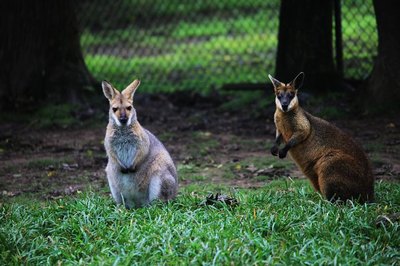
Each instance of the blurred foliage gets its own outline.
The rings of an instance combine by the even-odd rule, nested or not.
[[[77,107],[69,104],[64,104],[60,105],[49,105],[45,106],[40,109],[34,114],[34,118],[31,125],[40,128],[44,128],[53,127],[53,126],[66,128],[78,122],[78,121],[73,114],[73,112]]]
[[[271,105],[273,110],[275,105],[274,94],[270,93],[268,96],[264,91],[240,91],[234,94],[228,101],[221,105],[221,110],[243,111],[243,107],[246,106],[246,113],[250,113],[254,117],[258,117],[265,113],[265,109]]]
[[[103,0],[91,1],[86,0],[79,3],[78,16],[82,31],[81,43],[86,62],[90,70],[98,80],[107,79],[121,89],[135,78],[142,79],[142,90],[150,92],[170,92],[182,90],[192,90],[205,94],[218,89],[226,83],[266,83],[266,74],[274,72],[279,20],[279,0],[266,1],[256,0],[223,1],[153,0],[107,1]],[[363,79],[370,73],[377,46],[376,22],[371,0],[367,1],[352,0],[342,2],[343,45],[345,77],[353,79]]]
[[[87,65],[96,78],[110,80],[118,87],[122,87],[137,77],[142,79],[142,90],[152,92],[160,91],[169,92],[180,90],[194,90],[201,93],[207,93],[227,83],[258,82],[266,80],[266,72],[273,72],[277,42],[277,37],[279,1],[144,1],[122,1],[114,2],[100,1],[94,2],[84,1],[81,5],[79,16],[82,27],[82,36],[81,41]]]

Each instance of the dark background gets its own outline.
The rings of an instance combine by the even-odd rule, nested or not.
[[[177,165],[181,183],[202,182],[230,184],[234,186],[260,186],[267,180],[284,176],[303,177],[289,160],[276,162],[268,153],[275,134],[273,119],[274,97],[268,74],[288,83],[301,71],[305,73],[305,82],[299,93],[301,106],[315,115],[327,119],[355,137],[365,149],[372,161],[377,179],[400,180],[400,119],[398,115],[400,95],[400,31],[396,28],[400,23],[394,1],[247,0],[241,1],[183,1],[179,0],[95,1],[28,1],[0,1],[0,34],[0,190],[5,198],[26,193],[47,198],[73,193],[89,186],[106,188],[104,169],[107,160],[102,142],[108,118],[108,102],[104,97],[100,84],[104,78],[121,90],[137,77],[142,81],[134,101],[140,123],[158,136],[169,150]],[[269,168],[273,165],[284,164],[285,168]]]
[[[29,3],[19,0],[2,2],[1,34],[3,40],[0,45],[0,99],[2,112],[19,112],[22,108],[32,110],[41,105],[56,104],[93,104],[93,99],[100,97],[99,82],[105,78],[121,89],[135,78],[143,80],[141,91],[154,93],[193,92],[208,96],[213,93],[224,94],[231,90],[248,92],[267,88],[267,74],[274,74],[279,80],[290,81],[300,70],[306,73],[304,91],[320,94],[339,92],[355,92],[362,95],[362,108],[375,111],[376,104],[396,104],[399,99],[399,34],[395,25],[399,25],[398,17],[393,7],[394,1],[357,1],[279,0],[263,1],[258,0],[240,1],[151,1],[37,1]]]

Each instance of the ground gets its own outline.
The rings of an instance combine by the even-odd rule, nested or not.
[[[289,158],[281,160],[270,155],[269,151],[275,132],[273,121],[274,105],[268,105],[262,113],[257,115],[245,108],[234,111],[225,111],[220,108],[220,101],[213,98],[204,98],[197,95],[187,95],[186,100],[177,95],[168,95],[150,96],[146,95],[135,100],[139,121],[162,140],[176,162],[179,174],[180,185],[184,187],[194,183],[213,184],[217,186],[258,188],[270,180],[280,178],[305,178]],[[96,121],[66,128],[36,128],[33,124],[1,123],[0,131],[0,199],[9,200],[15,197],[30,196],[41,199],[52,199],[74,194],[89,189],[109,194],[104,169],[107,163],[103,142],[107,120],[107,109]],[[347,115],[330,121],[352,135],[365,149],[371,159],[377,180],[386,180],[392,182],[400,182],[400,117],[381,116],[375,117]],[[320,112],[318,108],[312,108],[316,115]]]

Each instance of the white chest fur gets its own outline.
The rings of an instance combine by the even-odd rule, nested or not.
[[[111,146],[116,155],[119,163],[122,167],[127,169],[132,167],[137,153],[138,139],[129,128],[120,128],[115,131],[111,141]]]

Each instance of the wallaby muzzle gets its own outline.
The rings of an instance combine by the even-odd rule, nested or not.
[[[286,94],[282,96],[279,100],[281,104],[283,111],[285,111],[285,113],[288,109],[288,105],[289,106],[291,100],[288,95],[286,95]]]
[[[126,114],[122,114],[119,119],[119,120],[121,124],[126,124],[128,120],[128,116],[127,118]]]

